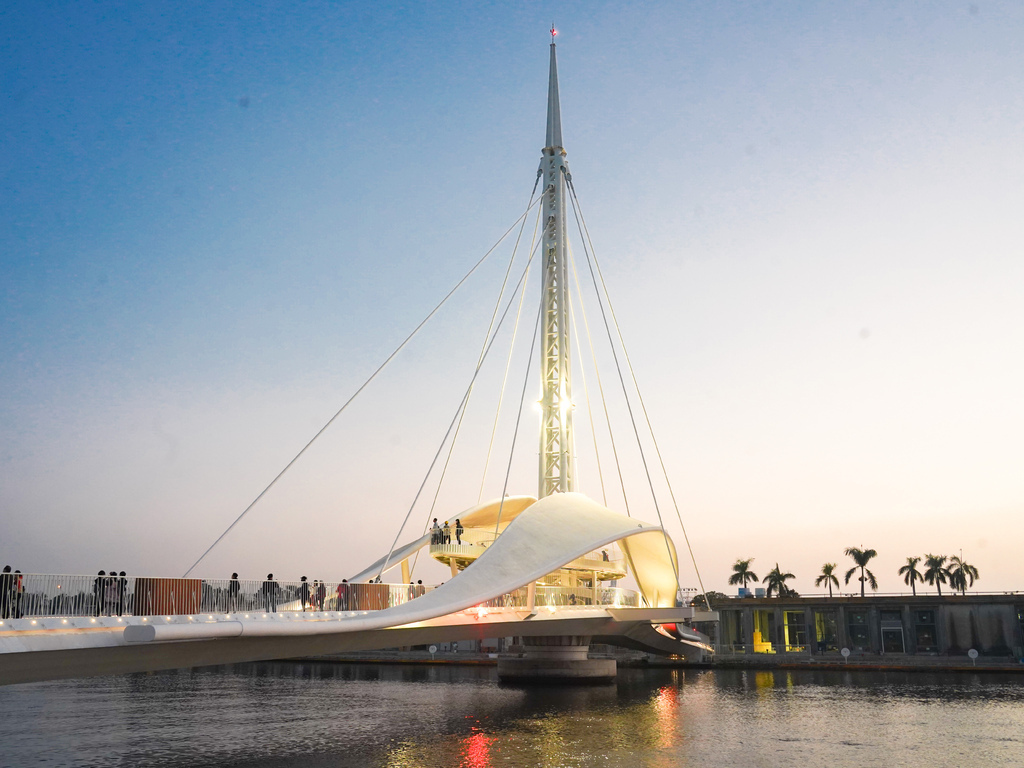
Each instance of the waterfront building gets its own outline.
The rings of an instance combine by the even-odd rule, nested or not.
[[[839,657],[841,649],[848,648],[853,656],[966,656],[971,648],[986,657],[1024,657],[1024,593],[1011,593],[1000,595],[943,595],[840,597],[742,597],[716,601],[713,607],[721,614],[719,626],[708,625],[705,631],[712,632],[716,650],[723,656],[788,655],[792,656]]]

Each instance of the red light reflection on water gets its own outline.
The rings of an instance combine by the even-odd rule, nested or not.
[[[665,748],[673,746],[675,741],[673,737],[678,726],[678,713],[680,704],[678,687],[665,686],[659,689],[653,700],[653,704],[658,722],[660,735],[659,746]]]
[[[460,767],[465,768],[490,768],[491,764],[490,746],[497,738],[490,736],[480,731],[476,731],[471,735],[461,740],[461,758]]]

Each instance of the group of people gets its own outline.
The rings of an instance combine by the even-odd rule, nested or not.
[[[452,529],[448,520],[444,521],[443,526],[439,525],[437,518],[434,518],[431,528],[431,538],[430,543],[434,545],[441,544],[450,544]],[[457,544],[462,545],[461,537],[465,531],[460,519],[456,519],[454,528]]]
[[[326,595],[326,583],[321,580],[314,580],[311,585],[307,580],[307,576],[302,576],[300,580],[299,593],[299,597],[302,607],[304,613],[308,604],[313,611],[320,611],[324,610]]]
[[[22,607],[25,589],[23,581],[23,576],[19,570],[12,570],[10,565],[6,565],[0,575],[0,618],[21,618],[23,614]]]
[[[127,608],[128,588],[128,581],[125,571],[118,572],[112,569],[108,575],[104,570],[100,570],[93,582],[93,595],[94,599],[93,612],[94,616],[123,616]]]

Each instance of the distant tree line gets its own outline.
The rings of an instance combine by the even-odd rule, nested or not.
[[[947,584],[953,590],[965,595],[967,590],[979,577],[978,569],[965,561],[961,556],[951,556],[927,554],[923,557],[914,556],[908,557],[905,564],[899,568],[898,573],[916,596],[916,584],[920,582],[935,586],[941,597],[943,584]],[[728,583],[746,589],[749,583],[765,583],[767,596],[792,597],[800,595],[785,582],[795,578],[794,574],[782,571],[777,561],[774,568],[761,580],[751,567],[754,557],[736,559]],[[845,572],[843,584],[849,584],[852,578],[860,583],[860,595],[864,598],[867,585],[875,592],[878,588],[877,579],[868,566],[871,560],[877,556],[876,550],[859,547],[847,547],[844,552],[855,564]],[[833,587],[839,589],[840,583],[837,574],[838,563],[825,563],[815,581],[815,586],[827,585],[829,597],[833,597]],[[918,570],[918,564],[924,559],[924,572]]]

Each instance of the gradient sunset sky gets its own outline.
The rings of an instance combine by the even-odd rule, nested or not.
[[[0,277],[0,562],[28,572],[93,573],[100,568],[179,576],[255,497],[526,207],[543,144],[550,24],[557,25],[563,134],[573,178],[707,588],[725,591],[733,560],[749,556],[762,577],[778,562],[805,594],[825,561],[850,566],[844,547],[874,547],[881,592],[907,590],[895,572],[909,555],[960,554],[980,570],[979,590],[1024,590],[1024,59],[1024,5],[1016,2],[485,3],[52,3],[13,1],[0,8]],[[341,579],[387,552],[470,378],[509,254],[497,255],[196,571],[201,575]],[[500,351],[437,506],[442,519],[475,505],[505,350]],[[509,491],[536,494],[536,411],[526,408]],[[488,477],[487,496],[500,494],[511,428],[507,423]],[[601,497],[581,450],[581,491]],[[634,515],[653,520],[637,475]],[[428,512],[421,500],[403,539],[419,533]],[[520,333],[528,337],[538,297],[532,293]],[[517,402],[524,369],[517,367],[506,395]],[[683,586],[696,585],[691,565],[683,564]],[[577,383],[577,428],[586,421]]]

